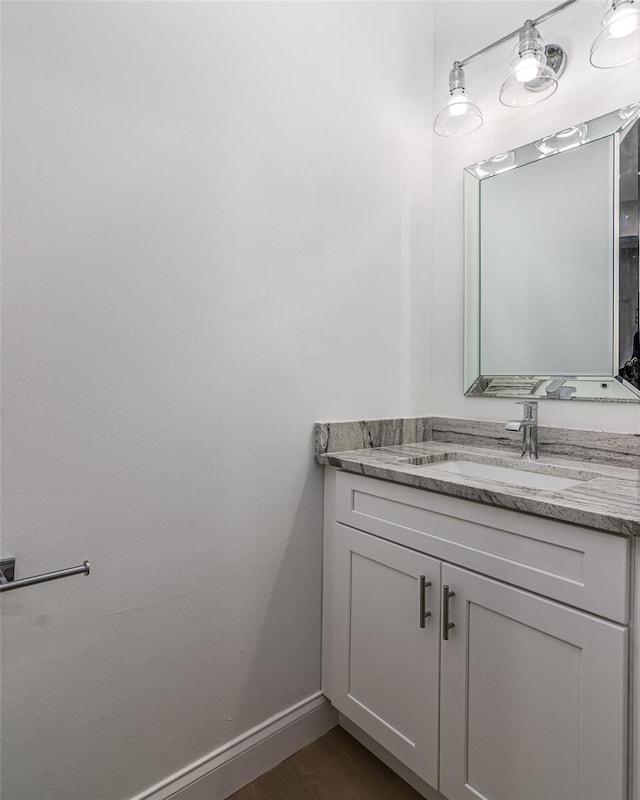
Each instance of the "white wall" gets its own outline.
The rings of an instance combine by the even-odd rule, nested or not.
[[[530,108],[510,109],[499,104],[498,90],[506,76],[514,42],[506,43],[466,68],[467,88],[484,113],[484,126],[475,133],[461,139],[434,137],[434,241],[432,277],[431,388],[429,412],[436,415],[501,420],[510,418],[518,411],[511,400],[463,397],[462,372],[463,340],[463,296],[462,171],[465,166],[639,100],[640,80],[638,63],[611,70],[598,70],[590,66],[587,53],[599,27],[603,4],[598,0],[582,0],[539,26],[545,41],[560,43],[569,53],[568,67],[554,96]],[[506,0],[502,2],[448,0],[436,3],[435,107],[441,104],[447,91],[447,75],[453,61],[466,57],[559,3],[528,0]],[[640,431],[640,407],[591,403],[549,401],[540,405],[541,424],[626,432]],[[534,227],[522,247],[535,247],[536,232]]]
[[[125,800],[319,688],[322,472],[311,461],[311,432],[314,419],[403,415],[424,410],[429,330],[425,294],[428,273],[432,56],[432,8],[415,3],[7,3],[3,7],[4,520],[2,550],[17,556],[20,576],[92,560],[92,575],[23,590],[3,596],[3,800]]]

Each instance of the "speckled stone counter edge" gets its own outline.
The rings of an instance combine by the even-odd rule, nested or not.
[[[339,422],[320,422],[315,424],[315,454],[320,454],[432,441],[509,450],[519,450],[521,441],[520,434],[505,431],[504,423],[441,417],[416,417]],[[591,461],[636,469],[640,468],[640,434],[618,433],[539,426],[539,445],[541,451],[581,461]]]
[[[340,422],[320,422],[315,424],[315,454],[382,447],[427,441],[431,440],[431,418],[422,417]]]

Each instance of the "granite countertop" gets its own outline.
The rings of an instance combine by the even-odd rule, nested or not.
[[[437,469],[438,462],[455,460],[453,454],[460,460],[475,461],[501,466],[523,466],[518,452],[437,441],[424,441],[414,443],[332,452],[316,453],[316,462],[358,474],[446,494],[482,503],[580,525],[622,535],[640,535],[640,483],[638,470],[628,467],[541,454],[540,460],[526,463],[526,469],[535,472],[579,479],[577,485],[558,491],[521,487],[486,478],[467,477]]]

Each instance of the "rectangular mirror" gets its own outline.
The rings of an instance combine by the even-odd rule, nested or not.
[[[549,136],[518,149],[486,159],[465,169],[465,395],[640,402],[640,349],[638,329],[639,285],[639,103]]]

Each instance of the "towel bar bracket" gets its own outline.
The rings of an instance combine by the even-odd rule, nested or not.
[[[15,558],[11,557],[11,558],[0,559],[0,584],[4,584],[9,582],[13,582],[15,578]]]

